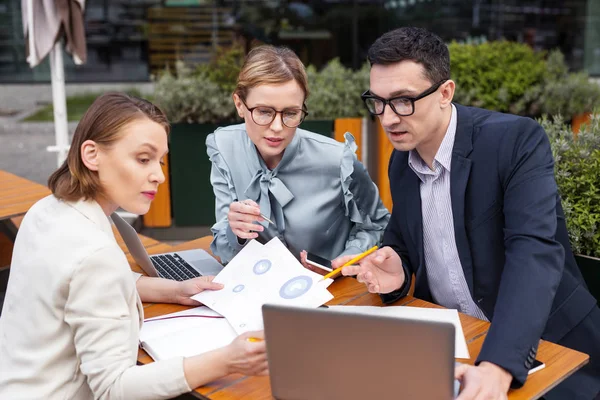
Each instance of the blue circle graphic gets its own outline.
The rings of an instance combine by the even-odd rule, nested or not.
[[[307,276],[298,276],[289,280],[285,283],[282,286],[279,293],[281,298],[288,299],[293,299],[301,296],[307,292],[311,288],[312,284],[312,279]]]
[[[262,259],[257,262],[254,266],[253,270],[255,274],[260,275],[264,274],[270,270],[272,264],[270,260],[266,259]]]
[[[233,288],[233,292],[238,293],[242,291],[243,289],[244,291],[245,286],[242,284],[240,284],[238,285]]]

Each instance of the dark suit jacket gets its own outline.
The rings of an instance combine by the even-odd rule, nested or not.
[[[553,170],[554,162],[548,138],[541,126],[531,119],[456,105],[458,122],[451,164],[451,194],[455,236],[459,256],[472,297],[492,323],[477,362],[490,361],[508,370],[514,377],[513,386],[517,387],[523,384],[535,355],[540,337],[558,343],[596,308],[596,301],[588,291],[572,254]],[[425,268],[419,179],[408,165],[408,152],[393,151],[389,166],[389,177],[394,207],[391,220],[384,235],[383,244],[393,247],[401,257],[407,278],[404,286],[395,292],[382,296],[384,302],[392,302],[407,294],[412,274],[415,278],[415,297],[433,302]],[[591,334],[590,340],[598,340],[598,332]]]

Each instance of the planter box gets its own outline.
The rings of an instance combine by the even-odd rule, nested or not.
[[[582,125],[587,124],[591,121],[591,113],[585,113],[574,116],[572,119],[572,124],[571,122],[573,132],[576,136],[579,132],[581,128]]]
[[[357,156],[359,160],[366,164],[367,145],[366,141],[363,141],[363,135],[367,132],[363,132],[363,118],[339,118],[334,121],[334,139],[340,142],[344,142],[344,134],[349,131],[354,137],[358,148],[357,151]]]
[[[166,228],[171,226],[172,222],[172,218],[170,184],[169,164],[167,156],[165,159],[165,164],[161,167],[166,180],[159,186],[157,194],[148,212],[143,217],[143,222],[145,227],[154,228]]]
[[[575,259],[587,285],[592,295],[600,302],[600,259],[592,257],[580,255],[575,255]]]
[[[299,128],[307,130],[324,135],[328,137],[333,137],[334,127],[334,120],[309,120],[303,122],[299,127]]]
[[[169,158],[173,215],[175,226],[212,226],[215,221],[215,206],[214,195],[210,181],[211,163],[207,155],[205,142],[208,135],[216,130],[221,125],[211,124],[173,124],[169,138],[170,144]]]

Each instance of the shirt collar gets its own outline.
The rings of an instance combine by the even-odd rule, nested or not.
[[[110,221],[99,204],[94,200],[85,200],[81,199],[81,200],[73,202],[65,202],[97,225],[103,231],[113,237],[114,237]]]
[[[451,171],[451,165],[452,151],[455,139],[457,126],[457,112],[455,106],[451,103],[452,110],[451,115],[451,119],[446,132],[434,159],[434,163],[433,164],[437,171],[431,171],[415,149],[414,149],[409,152],[408,163],[410,167],[423,182],[424,180],[424,175],[437,175],[442,171],[438,171],[437,165],[440,165],[448,171]]]

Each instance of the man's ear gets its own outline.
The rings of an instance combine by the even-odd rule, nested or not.
[[[94,171],[98,171],[99,163],[99,150],[98,146],[94,141],[90,140],[86,140],[81,146],[81,157],[84,164],[89,170]]]
[[[441,108],[445,108],[450,106],[455,92],[455,82],[451,80],[449,80],[442,84],[441,89],[441,94],[442,96],[440,104]]]
[[[243,103],[241,99],[237,93],[234,93],[232,96],[238,114],[240,118],[244,119],[244,107]]]

